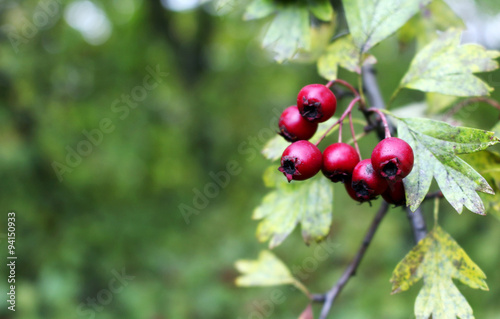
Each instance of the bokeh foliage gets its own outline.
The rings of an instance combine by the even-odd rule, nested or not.
[[[269,299],[273,289],[237,289],[234,285],[234,260],[256,255],[266,245],[257,243],[254,233],[257,223],[250,221],[252,211],[266,191],[261,175],[268,163],[259,153],[275,128],[270,125],[281,110],[292,104],[299,89],[310,82],[322,82],[313,64],[276,65],[269,54],[260,49],[260,28],[269,20],[241,22],[242,11],[237,7],[222,15],[212,8],[176,13],[166,10],[155,0],[92,1],[105,12],[112,27],[111,37],[100,46],[91,45],[65,21],[62,11],[73,1],[61,1],[60,11],[46,28],[42,28],[15,51],[4,28],[0,44],[0,201],[3,211],[14,210],[17,214],[17,318],[86,318],[78,313],[78,306],[108,287],[114,269],[136,277],[96,314],[96,318],[248,318],[261,301]],[[389,278],[393,267],[413,246],[405,215],[395,208],[381,227],[355,279],[346,289],[331,316],[342,318],[401,318],[407,315],[418,290],[391,297]],[[347,199],[340,184],[335,186],[335,200],[333,234],[328,240],[333,253],[303,280],[311,290],[323,292],[337,279],[358,245],[376,207],[358,206]],[[441,223],[488,276],[489,283],[500,283],[498,246],[499,221],[491,216],[458,215],[442,203]],[[394,36],[374,49],[380,68],[391,68],[392,72],[378,74],[384,97],[388,98],[408,67],[415,50],[411,45],[401,51]],[[54,161],[65,163],[68,147],[75,149],[85,136],[82,131],[96,129],[103,118],[111,119],[115,127],[60,183],[52,167]],[[242,170],[187,223],[179,209],[180,203],[192,206],[195,195],[213,181],[210,174],[226,171],[229,161],[235,161]],[[147,68],[158,66],[169,75],[127,114],[113,111],[112,103],[142,84]],[[500,286],[490,284],[491,293],[461,289],[479,318],[494,318],[500,311],[497,301]],[[39,1],[5,1],[0,8],[2,24],[20,28],[33,17]],[[305,247],[297,230],[274,253],[288,264],[301,267],[317,246]],[[301,312],[307,302],[299,292],[282,289],[286,302],[275,306],[271,318],[289,318]],[[494,126],[498,113],[480,104],[474,112],[462,117],[468,126],[486,128]],[[396,106],[423,96],[419,92],[404,91],[396,102]],[[377,138],[371,136],[361,140],[362,153],[369,154]],[[496,71],[487,82],[498,87],[500,73]],[[6,255],[5,236],[1,238],[2,258]],[[11,317],[4,306],[0,308],[0,317]],[[0,234],[5,235],[5,217],[0,222]],[[353,76],[340,69],[339,76],[349,79]],[[1,292],[7,291],[6,280],[0,280]],[[6,277],[5,267],[1,267],[2,278]]]

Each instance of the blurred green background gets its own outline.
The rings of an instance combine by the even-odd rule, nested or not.
[[[6,214],[11,210],[16,212],[17,300],[15,316],[8,310],[6,301],[0,309],[0,318],[50,319],[85,318],[296,318],[308,303],[304,295],[287,287],[236,288],[234,263],[238,258],[253,259],[267,246],[254,239],[257,222],[251,220],[252,210],[267,192],[260,177],[269,163],[258,153],[275,128],[269,125],[286,106],[292,105],[301,86],[322,81],[313,64],[274,64],[272,55],[259,47],[265,21],[243,22],[239,0],[217,9],[209,4],[195,6],[196,1],[138,0],[80,1],[45,0],[5,1],[0,6],[2,31],[0,45],[0,183],[2,263],[6,262]],[[384,221],[355,278],[351,280],[333,308],[331,318],[412,318],[414,300],[421,284],[404,293],[391,296],[389,278],[396,264],[414,244],[405,213],[394,208]],[[500,318],[499,220],[491,216],[482,217],[466,212],[460,216],[442,201],[441,223],[486,273],[491,292],[476,291],[457,283],[479,318]],[[355,252],[378,206],[358,205],[349,200],[341,185],[335,185],[334,223],[327,244],[334,252],[303,280],[313,293],[326,291],[336,281]],[[388,98],[407,67],[416,49],[412,46],[401,49],[394,36],[374,49],[380,83],[384,96]],[[315,251],[303,244],[298,228],[275,252],[290,267],[302,265]],[[460,118],[466,125],[488,129],[494,125],[499,114],[483,104]],[[233,172],[225,186],[212,188],[211,198],[203,200],[197,196],[213,183],[213,174],[223,175],[229,163]],[[284,301],[263,315],[258,311],[276,289],[284,295]],[[377,141],[374,135],[361,140],[362,153],[367,156]],[[424,98],[417,92],[405,91],[397,105]],[[0,290],[6,299],[7,267],[1,266]],[[498,4],[494,1],[480,3],[478,10],[498,12]],[[500,72],[483,76],[493,86],[500,86]],[[180,209],[199,205],[186,220]],[[340,77],[354,81],[354,75],[341,71]],[[427,217],[431,217],[432,204],[423,205]],[[348,101],[343,100],[338,107],[344,109]]]

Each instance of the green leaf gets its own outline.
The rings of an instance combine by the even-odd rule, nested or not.
[[[283,136],[277,135],[270,139],[264,146],[262,150],[264,157],[268,159],[273,161],[281,158],[282,154],[286,147],[287,147],[291,144],[282,137]],[[319,139],[338,119],[333,117],[328,120],[318,125],[318,128],[315,134],[310,140],[311,143],[315,144]],[[338,129],[338,126],[328,133],[327,137]]]
[[[334,12],[330,2],[329,0],[308,0],[309,9],[314,16],[320,20],[327,22],[332,20],[334,16]]]
[[[461,157],[477,169],[480,174],[487,180],[492,187],[495,193],[494,195],[488,194],[480,194],[481,199],[482,199],[486,209],[486,212],[500,218],[500,154],[487,150],[475,153],[463,155]]]
[[[346,35],[336,40],[327,48],[325,53],[319,58],[317,66],[319,74],[328,80],[333,80],[337,79],[338,65],[352,72],[361,73],[361,70],[359,56],[359,50],[354,43],[351,35]],[[374,64],[377,62],[374,56],[367,54],[363,54],[361,65],[370,64]]]
[[[415,303],[415,314],[418,319],[426,319],[430,317],[437,319],[445,318],[449,319],[460,318],[474,318],[472,309],[451,279],[456,279],[474,289],[489,290],[485,280],[486,276],[482,271],[470,258],[454,239],[437,225],[433,230],[412,249],[396,267],[391,278],[392,288],[392,294],[407,290],[422,278],[424,283]]]
[[[280,9],[268,29],[263,41],[263,47],[267,48],[275,52],[275,60],[280,63],[294,57],[299,49],[310,50],[311,42],[310,21],[309,12],[306,7],[295,5],[287,5]]]
[[[289,184],[281,173],[277,169],[277,165],[267,169],[264,176],[266,186],[275,187],[277,188],[266,195],[259,206],[254,210],[253,219],[261,220],[257,229],[257,238],[262,242],[270,240],[269,244],[270,248],[274,248],[283,242],[286,238],[294,229],[298,223],[301,223],[302,229],[302,236],[307,244],[314,240],[318,242],[322,240],[328,235],[332,221],[333,197],[333,187],[331,182],[322,176],[317,176],[311,179],[304,181],[293,181]]]
[[[398,31],[398,39],[404,43],[408,43],[415,38],[417,39],[417,48],[421,48],[431,41],[435,39],[438,35],[436,31],[444,31],[450,27],[461,28],[459,29],[465,28],[465,24],[463,22],[443,0],[433,0],[429,5],[412,18]]]
[[[353,38],[355,43],[362,53],[366,52],[375,45],[389,36],[396,31],[408,21],[412,16],[418,12],[420,7],[427,5],[432,0],[344,0],[343,3],[350,32]]]
[[[461,30],[451,29],[423,48],[415,57],[412,62],[408,71],[402,80],[398,90],[402,88],[408,88],[415,89],[427,92],[434,92],[447,95],[462,96],[479,96],[488,95],[493,89],[472,73],[492,71],[498,68],[498,64],[494,59],[500,56],[500,52],[496,51],[489,51],[477,44],[460,44]]]
[[[257,260],[238,260],[235,264],[236,269],[243,275],[237,277],[235,282],[237,286],[267,286],[289,284],[294,284],[295,280],[287,267],[271,252],[266,250],[262,250]]]
[[[398,136],[408,142],[414,151],[415,161],[413,170],[404,180],[408,206],[414,211],[419,207],[429,189],[434,176],[444,196],[460,214],[464,206],[474,213],[484,214],[484,205],[476,192],[494,193],[491,188],[483,177],[457,155],[476,152],[498,143],[499,139],[495,137],[493,132],[470,128],[452,126],[446,123],[428,119],[414,118],[401,118],[398,127]]]
[[[271,0],[255,0],[247,7],[243,17],[245,21],[246,20],[250,20],[263,18],[270,15],[276,11],[277,7],[275,3]]]

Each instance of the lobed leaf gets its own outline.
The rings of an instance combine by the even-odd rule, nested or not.
[[[460,44],[461,30],[451,29],[426,46],[416,55],[411,64],[409,69],[401,81],[399,88],[408,88],[420,90],[426,92],[432,92],[456,96],[479,96],[488,95],[493,89],[480,79],[472,74],[474,73],[491,71],[498,68],[498,64],[494,59],[500,56],[500,52],[496,51],[490,51],[479,45],[475,44]]]
[[[275,187],[276,189],[266,195],[259,206],[254,210],[253,219],[261,220],[257,228],[257,238],[262,242],[269,241],[269,247],[274,248],[283,242],[299,223],[301,223],[302,235],[306,243],[313,241],[321,241],[328,235],[332,221],[333,197],[333,190],[332,183],[320,176],[304,181],[293,181],[289,184],[275,166],[266,170],[264,179],[267,186]]]
[[[479,214],[484,214],[485,209],[482,201],[477,192],[493,193],[492,189],[484,178],[469,165],[456,155],[470,153],[483,150],[490,146],[498,143],[499,139],[491,132],[465,127],[455,127],[446,123],[428,119],[410,118],[401,118],[398,127],[398,136],[408,142],[414,151],[415,161],[413,171],[403,180],[406,190],[407,204],[413,212],[420,206],[428,191],[434,176],[444,196],[460,214],[464,206],[473,212]]]
[[[327,48],[325,53],[319,58],[317,66],[319,74],[328,80],[333,80],[337,79],[338,66],[340,66],[352,72],[361,73],[359,50],[355,44],[351,35],[346,35],[336,40]],[[370,64],[374,64],[377,62],[374,56],[367,54],[363,54],[362,58],[361,65]]]
[[[418,12],[420,8],[428,4],[432,0],[344,0],[343,4],[350,32],[356,45],[362,53],[366,52],[375,45],[389,36],[396,31],[402,26],[414,15]]]
[[[454,239],[439,226],[435,226],[433,230],[412,249],[396,267],[391,277],[392,293],[396,293],[407,290],[422,278],[424,284],[418,295],[415,305],[415,314],[418,319],[437,318],[474,318],[472,309],[451,279],[456,279],[474,289],[489,290],[485,281],[486,276],[483,272],[470,258]]]
[[[257,260],[240,260],[236,261],[235,266],[236,268],[242,275],[236,278],[235,282],[237,286],[267,286],[289,284],[293,284],[295,280],[286,265],[273,254],[270,251],[262,250]]]

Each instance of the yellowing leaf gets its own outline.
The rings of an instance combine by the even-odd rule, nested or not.
[[[359,74],[361,70],[359,55],[359,50],[354,43],[351,35],[347,35],[336,40],[330,45],[328,47],[326,51],[320,58],[317,65],[319,74],[328,80],[333,80],[337,79],[338,65],[348,70]],[[368,64],[373,64],[377,62],[374,56],[367,54],[363,54],[363,58],[361,62],[361,65]]]
[[[456,279],[474,289],[489,290],[485,280],[486,276],[482,271],[470,258],[454,239],[437,225],[432,231],[414,247],[396,267],[391,278],[392,288],[392,294],[407,290],[415,283],[423,278],[424,284],[418,295],[415,305],[415,314],[418,319],[427,319],[431,317],[437,319],[474,318],[471,307],[451,279]]]
[[[472,74],[474,73],[490,71],[498,69],[498,64],[494,59],[500,56],[500,52],[496,51],[489,51],[477,44],[460,44],[461,30],[451,29],[423,48],[415,57],[412,62],[408,71],[402,80],[398,90],[402,88],[408,88],[415,89],[427,92],[434,92],[447,95],[462,96],[479,96],[488,95],[493,89],[480,79]]]
[[[235,267],[242,275],[236,278],[235,282],[237,286],[267,286],[287,284],[292,284],[296,281],[287,267],[272,253],[270,251],[264,250],[259,255],[258,260],[240,260],[235,263]]]
[[[498,143],[499,139],[491,132],[465,127],[455,127],[443,122],[420,118],[402,118],[398,125],[398,136],[406,141],[413,149],[415,160],[412,172],[403,180],[406,192],[408,206],[413,212],[419,207],[430,187],[433,177],[435,178],[444,196],[460,214],[464,206],[473,212],[479,214],[484,214],[484,205],[477,192],[494,193],[491,188],[483,177],[457,155],[476,152]]]
[[[356,45],[362,53],[366,52],[375,45],[386,38],[397,30],[409,20],[412,16],[418,12],[420,7],[427,5],[432,0],[344,0],[343,3],[350,32]]]
[[[293,181],[289,184],[281,173],[277,169],[277,165],[267,170],[264,177],[267,186],[276,187],[276,189],[265,196],[261,204],[254,210],[253,219],[261,219],[257,229],[257,238],[262,242],[270,240],[269,244],[270,248],[276,247],[283,242],[286,238],[294,229],[299,222],[302,226],[302,235],[306,243],[313,241],[320,241],[326,237],[329,232],[332,220],[333,196],[333,190],[332,183],[327,179],[321,176],[317,176],[311,179],[304,181]]]

